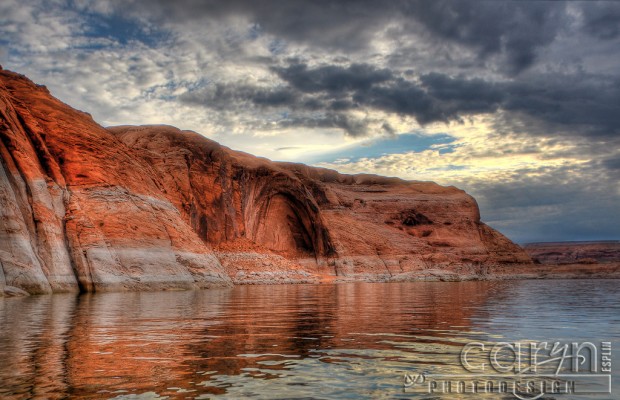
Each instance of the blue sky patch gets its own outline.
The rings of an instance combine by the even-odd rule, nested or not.
[[[88,17],[88,23],[85,36],[95,38],[106,38],[118,43],[124,45],[132,41],[138,41],[143,43],[150,47],[155,47],[168,37],[169,33],[162,30],[156,30],[146,25],[135,19],[128,19],[118,15],[114,14],[107,16],[99,14],[90,14]]]
[[[401,154],[411,152],[420,152],[431,149],[435,145],[443,145],[439,150],[440,154],[444,154],[452,152],[457,145],[451,144],[457,139],[447,134],[436,134],[432,135],[417,133],[409,133],[369,140],[354,145],[349,148],[325,154],[315,157],[309,161],[313,163],[326,162],[333,162],[340,159],[349,159],[351,163],[362,158],[376,158],[390,154]]]

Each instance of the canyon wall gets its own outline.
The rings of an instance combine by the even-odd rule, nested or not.
[[[52,292],[199,288],[242,283],[312,282],[348,279],[395,280],[414,278],[424,272],[448,270],[459,273],[482,274],[488,266],[531,262],[528,255],[502,235],[481,222],[476,200],[461,190],[428,182],[415,182],[369,175],[343,175],[334,171],[290,163],[278,163],[231,150],[196,133],[165,126],[116,127],[105,129],[94,122],[89,114],[75,110],[51,96],[48,90],[13,72],[0,70],[0,282],[1,292],[47,293]]]

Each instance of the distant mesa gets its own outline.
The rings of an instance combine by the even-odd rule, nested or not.
[[[578,264],[616,263],[620,262],[620,241],[584,241],[580,242],[555,242],[529,243],[524,246],[525,251],[530,255],[535,262],[542,264]]]
[[[474,276],[494,265],[531,265],[530,256],[503,235],[481,222],[477,202],[464,191],[427,182],[408,181],[371,175],[344,175],[331,170],[292,163],[274,162],[229,149],[196,133],[165,126],[121,126],[104,129],[87,114],[69,107],[23,76],[3,69],[0,73],[0,285],[2,293],[19,289],[30,293],[207,288],[242,283],[328,282],[342,280],[404,280],[436,276],[446,271]]]

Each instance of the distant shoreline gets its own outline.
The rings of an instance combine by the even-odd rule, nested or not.
[[[310,284],[314,285],[329,284],[362,283],[394,283],[417,282],[455,282],[478,281],[529,280],[586,279],[620,279],[620,263],[606,263],[602,264],[571,264],[549,265],[536,264],[484,266],[468,268],[458,267],[453,270],[434,268],[398,274],[390,276],[386,274],[354,274],[345,276],[323,275],[306,273],[306,274],[286,277],[279,274],[267,274],[248,276],[245,280],[235,282],[234,286]],[[29,296],[27,292],[14,287],[6,286],[0,292],[0,297],[10,297]],[[172,288],[165,290],[155,288],[146,292],[161,291],[182,290],[184,289]],[[125,291],[114,290],[112,291],[97,291],[93,293],[123,292],[137,292],[129,290]]]
[[[543,264],[603,264],[607,263],[620,262],[620,241],[612,240],[604,241],[585,241],[563,242],[547,242],[531,243],[523,246],[524,250],[536,263]]]
[[[530,246],[545,245],[549,245],[564,244],[569,245],[576,244],[574,245],[585,244],[620,244],[620,240],[594,240],[590,241],[560,241],[538,242],[529,242],[522,245],[523,247]]]

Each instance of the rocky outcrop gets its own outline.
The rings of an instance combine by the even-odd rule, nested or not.
[[[53,98],[45,88],[34,84],[22,76],[6,71],[0,71],[0,257],[3,285],[20,288],[30,293],[42,293],[84,290],[90,291],[209,287],[215,285],[228,285],[230,281],[213,252],[184,221],[180,212],[162,193],[162,183],[155,180],[151,167],[110,133],[95,123],[89,115],[75,110]]]
[[[87,291],[192,288],[239,283],[315,282],[342,278],[380,280],[399,279],[427,269],[472,270],[498,264],[530,263],[530,259],[520,248],[481,221],[475,199],[458,189],[427,182],[413,182],[368,175],[343,175],[330,170],[289,163],[277,163],[228,149],[198,134],[166,126],[116,127],[105,129],[95,123],[89,115],[65,105],[21,75],[0,70],[0,285],[37,293],[83,290]]]
[[[412,182],[370,175],[343,175],[331,170],[310,167],[300,164],[278,163],[233,151],[197,134],[166,126],[122,126],[108,129],[156,170],[158,179],[164,183],[166,197],[180,210],[185,220],[207,242],[214,246],[220,259],[234,281],[247,283],[249,274],[259,280],[270,279],[274,272],[300,270],[312,274],[300,280],[325,279],[331,277],[350,277],[374,280],[386,280],[398,275],[431,268],[446,268],[455,269],[507,263],[529,263],[529,257],[517,246],[500,234],[481,222],[477,205],[474,199],[461,190],[428,182]]]
[[[531,243],[525,245],[524,250],[537,262],[541,264],[575,264],[620,263],[620,241],[592,241],[588,242],[553,242]]]

